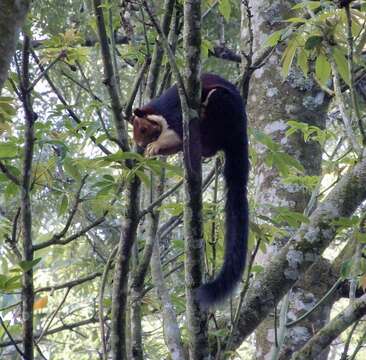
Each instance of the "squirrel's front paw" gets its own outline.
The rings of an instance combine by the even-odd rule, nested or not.
[[[161,150],[158,142],[155,141],[147,145],[146,149],[145,150],[145,155],[149,157],[157,155],[159,155],[160,150]]]

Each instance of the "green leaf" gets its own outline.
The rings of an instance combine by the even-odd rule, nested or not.
[[[342,278],[347,278],[349,276],[352,266],[352,259],[351,259],[342,263],[340,273]]]
[[[318,79],[322,84],[326,84],[330,77],[331,72],[331,68],[329,63],[325,55],[321,53],[317,57],[315,65],[315,72]]]
[[[323,37],[321,36],[315,35],[317,36],[310,36],[306,41],[304,46],[305,50],[311,50],[315,48],[316,46],[320,45],[323,39]]]
[[[107,175],[103,175],[103,178],[107,181],[114,183],[114,177],[112,175],[106,174]]]
[[[303,18],[298,17],[295,17],[287,19],[286,18],[285,22],[296,23],[306,23],[307,20]]]
[[[61,200],[60,207],[59,205],[59,210],[58,212],[60,216],[64,214],[66,211],[68,207],[68,197],[64,194]]]
[[[144,159],[145,158],[141,155],[137,153],[131,152],[126,152],[118,151],[117,153],[101,157],[96,159],[97,160],[115,161],[128,160],[132,160],[143,161]]]
[[[202,39],[201,47],[202,55],[204,58],[208,58],[209,54],[209,53],[213,48],[214,47],[212,43],[212,42],[207,39]]]
[[[5,284],[4,285],[4,291],[10,292],[21,288],[22,287],[21,280],[22,276],[20,275],[14,275],[16,276],[9,277]]]
[[[259,273],[263,271],[264,269],[265,268],[259,265],[253,265],[251,269],[252,272]]]
[[[230,18],[231,12],[231,4],[230,0],[220,0],[219,3],[219,11],[222,15],[227,22]]]
[[[301,225],[301,223],[309,223],[309,218],[304,215],[301,213],[289,210],[288,208],[280,207],[274,207],[274,212],[275,210],[276,215],[274,218],[275,221],[279,223],[283,223],[283,222],[287,223],[291,226],[293,227],[297,227]]]
[[[33,268],[34,266],[40,262],[42,258],[40,257],[30,261],[22,261],[18,263],[18,266],[23,270],[21,271],[26,272]]]
[[[184,250],[184,241],[179,239],[176,239],[171,241],[172,244],[174,249],[183,250]]]
[[[360,242],[361,243],[365,244],[366,242],[366,233],[360,232],[359,230],[355,232],[355,236],[356,240]]]
[[[336,63],[337,69],[340,75],[345,82],[349,85],[350,85],[350,76],[348,67],[348,63],[346,57],[343,52],[339,47],[334,47],[333,49],[333,53],[334,59]]]
[[[313,191],[318,184],[319,180],[319,176],[313,176],[295,175],[291,175],[283,179],[284,184],[292,184],[304,187],[310,190],[311,191]]]
[[[285,79],[287,77],[293,61],[298,45],[297,40],[295,36],[289,43],[283,54],[282,61],[282,74]]]
[[[289,168],[288,165],[279,152],[273,152],[272,155],[273,164],[279,171],[282,176],[288,176],[289,172]]]
[[[16,110],[13,106],[12,104],[14,99],[10,97],[0,97],[0,121],[4,121],[11,120],[12,117],[16,114]]]
[[[109,184],[101,188],[96,195],[97,198],[103,197],[108,195],[114,188],[114,185],[110,183]]]
[[[332,221],[332,225],[336,226],[338,229],[339,230],[348,228],[359,224],[359,220],[360,220],[358,216],[354,216],[350,218],[348,217],[341,217]]]
[[[319,1],[302,1],[302,2],[292,7],[293,11],[294,10],[302,9],[306,7],[311,10],[315,10],[321,6],[321,2]]]
[[[3,143],[1,144],[0,145],[0,158],[13,158],[17,156],[18,152],[18,148],[15,144],[11,143]]]
[[[269,136],[263,132],[257,129],[253,129],[253,134],[256,140],[264,145],[269,149],[272,151],[277,151],[280,149],[280,145],[273,141],[270,136]]]
[[[306,77],[307,75],[309,70],[308,61],[308,54],[306,50],[302,48],[299,50],[297,58],[297,63],[300,68],[303,72]]]
[[[304,168],[300,162],[292,156],[284,152],[281,152],[280,155],[284,162],[286,162],[289,166],[293,167],[299,171],[302,172],[304,172]]]
[[[159,210],[166,210],[170,215],[175,216],[182,214],[183,210],[183,204],[181,203],[167,203],[169,204],[164,204],[159,207]]]
[[[65,158],[63,162],[63,165],[66,172],[73,178],[79,180],[81,179],[81,175],[78,168],[70,158]]]
[[[9,276],[1,274],[0,275],[0,290],[2,290],[4,292],[10,292],[21,288],[21,282],[20,280],[22,276],[20,275],[13,275]]]
[[[266,40],[263,46],[264,47],[274,47],[280,41],[283,31],[284,30],[278,30],[271,34]]]
[[[150,178],[144,171],[138,170],[135,172],[136,174],[144,185],[148,187],[151,183]]]

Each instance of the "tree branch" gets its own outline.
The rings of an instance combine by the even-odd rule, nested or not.
[[[129,147],[126,126],[122,114],[122,107],[119,95],[119,92],[117,80],[117,75],[114,70],[113,65],[112,58],[109,47],[109,43],[104,18],[101,0],[93,0],[93,5],[97,23],[97,29],[102,56],[105,77],[104,82],[107,88],[111,102],[112,113],[120,148],[124,151],[129,151]]]
[[[11,59],[15,51],[17,38],[18,40],[19,31],[24,21],[29,8],[30,2],[29,0],[21,0],[17,1],[11,0],[1,0],[0,5],[0,34],[1,32],[0,41],[0,93],[6,79]]]
[[[318,257],[334,238],[337,228],[332,222],[340,217],[349,217],[366,198],[366,189],[364,185],[366,181],[366,159],[364,159],[346,173],[323,202],[317,208],[310,217],[308,224],[303,224],[295,235],[279,253],[275,256],[262,273],[255,281],[249,290],[241,312],[237,331],[235,335],[234,348],[240,345],[243,340],[250,334],[269,313],[273,307],[309,267],[316,261]],[[297,260],[289,262],[292,257]]]
[[[84,277],[67,282],[62,284],[50,286],[43,287],[39,288],[34,291],[35,293],[46,292],[54,291],[66,288],[70,288],[70,289],[76,286],[92,280],[96,278],[101,276],[103,274],[100,272],[96,272],[94,273]]]
[[[21,213],[23,240],[22,261],[32,262],[33,258],[32,218],[31,199],[31,181],[35,139],[34,128],[35,121],[37,117],[33,111],[30,93],[28,90],[29,86],[29,63],[30,41],[29,37],[25,34],[22,54],[21,89],[21,98],[23,105],[25,116],[25,125],[24,136],[25,140],[24,147],[24,156],[22,168],[21,191]],[[23,273],[22,296],[22,322],[23,348],[25,356],[29,360],[33,360],[34,356],[33,349],[33,311],[34,297],[33,268]]]
[[[328,346],[345,330],[351,325],[361,318],[362,316],[366,314],[366,295],[363,295],[362,297],[356,300],[351,304],[342,312],[333,319],[308,341],[303,348],[293,354],[291,360],[303,360],[314,359]]]
[[[3,174],[10,180],[15,184],[19,186],[20,184],[20,180],[14,175],[10,172],[10,171],[2,161],[0,161],[0,169]]]

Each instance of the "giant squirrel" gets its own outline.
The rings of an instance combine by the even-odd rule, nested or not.
[[[218,275],[212,280],[202,285],[198,290],[198,299],[203,306],[209,306],[220,302],[230,294],[241,279],[245,267],[249,221],[248,217],[247,186],[249,168],[247,130],[247,121],[243,102],[239,92],[235,86],[219,76],[212,74],[203,74],[201,78],[202,85],[200,131],[202,150],[202,156],[207,157],[213,156],[219,150],[223,150],[225,155],[224,174],[226,186],[225,223],[225,251],[223,265]],[[182,150],[183,131],[181,106],[176,84],[168,89],[159,97],[154,99],[142,107],[134,110],[133,123],[133,131],[134,141],[140,146],[144,148],[146,156],[174,154]]]

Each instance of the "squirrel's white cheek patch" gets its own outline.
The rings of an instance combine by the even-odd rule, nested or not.
[[[159,115],[147,115],[146,119],[148,120],[152,120],[157,122],[158,123],[162,126],[162,132],[168,129],[168,125],[167,121],[163,116]]]

